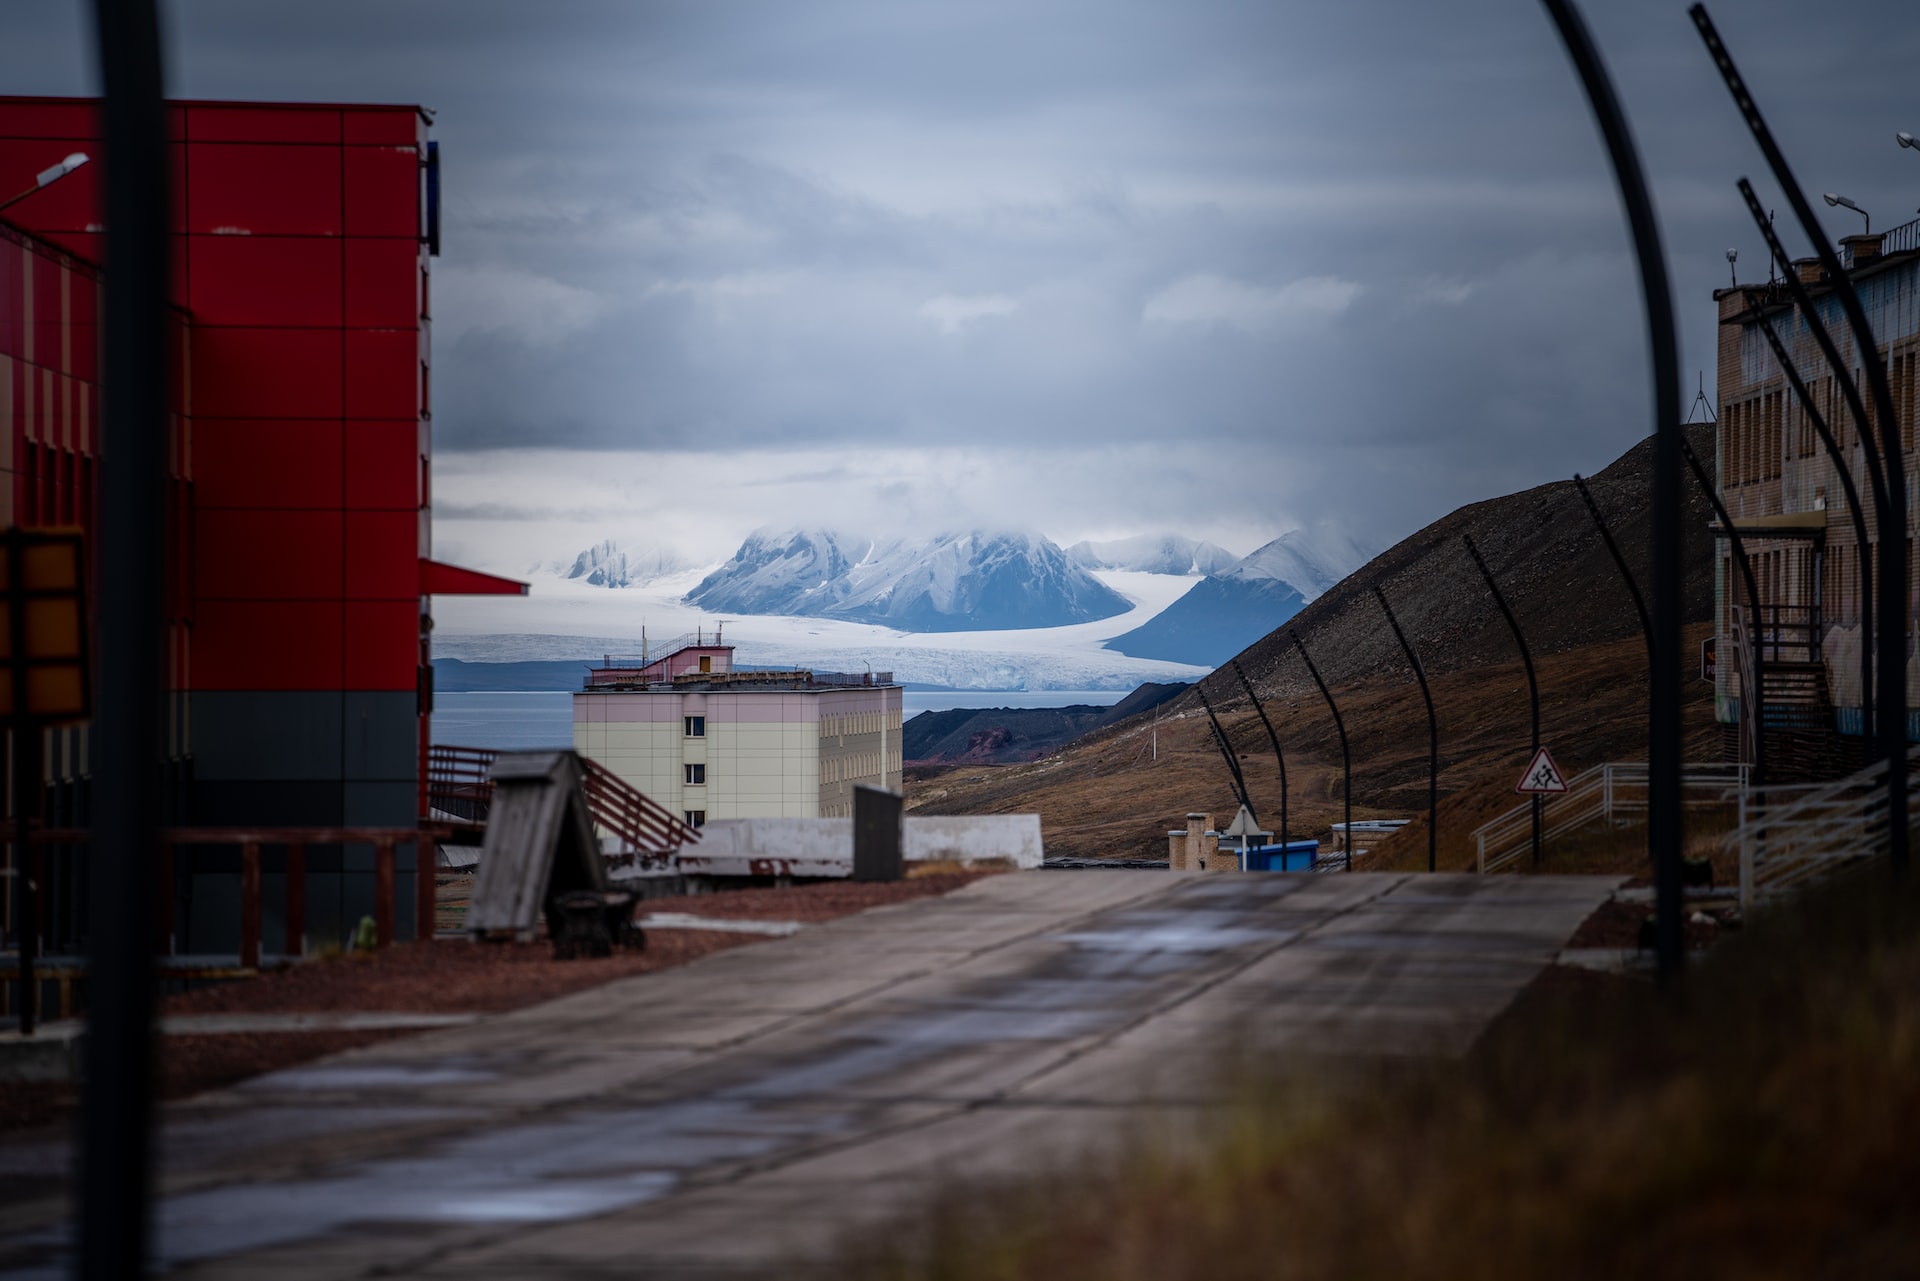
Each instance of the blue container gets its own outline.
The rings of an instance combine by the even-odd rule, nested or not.
[[[1301,840],[1288,843],[1254,847],[1247,850],[1245,867],[1249,870],[1285,872],[1311,871],[1317,856],[1319,845],[1318,840]]]

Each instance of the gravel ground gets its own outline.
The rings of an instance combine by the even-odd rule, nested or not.
[[[463,940],[403,943],[373,954],[349,954],[311,962],[252,980],[225,983],[163,999],[164,1014],[366,1011],[499,1014],[619,979],[686,963],[709,953],[764,941],[759,935],[674,929],[649,932],[646,949],[599,960],[554,961],[548,944],[476,944]],[[399,1031],[321,1031],[170,1036],[162,1039],[160,1054],[162,1098],[181,1098],[344,1050],[415,1032]],[[953,872],[882,884],[838,882],[647,900],[641,912],[679,912],[720,918],[820,922],[886,904],[945,894],[972,882],[988,872]],[[0,1132],[50,1124],[72,1111],[77,1099],[72,1085],[0,1085]]]

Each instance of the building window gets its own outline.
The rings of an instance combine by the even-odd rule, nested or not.
[[[685,810],[683,814],[685,823],[692,828],[698,829],[704,826],[706,819],[706,810]]]
[[[706,781],[704,763],[690,763],[684,765],[684,783],[688,785],[704,785]]]
[[[683,718],[684,724],[684,736],[688,738],[705,738],[705,716],[687,716]]]

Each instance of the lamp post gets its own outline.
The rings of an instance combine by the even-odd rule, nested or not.
[[[35,185],[24,190],[0,203],[0,211],[4,210],[89,163],[91,157],[81,151],[68,154],[62,161],[39,172],[36,177]]]
[[[1678,343],[1666,265],[1651,195],[1627,121],[1604,64],[1572,0],[1543,0],[1566,47],[1601,130],[1632,235],[1641,282],[1649,345],[1655,425],[1651,492],[1652,610],[1646,624],[1650,660],[1648,778],[1649,850],[1655,873],[1658,971],[1664,980],[1678,979],[1684,964],[1684,933],[1681,876],[1681,772],[1680,649],[1683,596],[1680,568],[1682,537]]]
[[[150,1266],[148,1226],[154,1051],[152,937],[161,805],[160,782],[165,706],[168,350],[169,176],[160,28],[156,0],[94,0],[104,147],[113,158],[105,173],[106,272],[104,308],[104,382],[112,391],[103,401],[97,592],[100,638],[92,743],[93,805],[88,1012],[78,1166],[78,1276],[88,1281],[139,1276]]]
[[[1283,866],[1286,860],[1286,849],[1289,844],[1288,780],[1285,761],[1278,738],[1264,707],[1236,657],[1230,664],[1264,725],[1278,762],[1281,790],[1281,814],[1279,831]]]
[[[1905,131],[1897,131],[1896,136],[1896,141],[1901,148],[1908,149],[1920,148],[1920,140],[1916,140],[1915,136]]]
[[[1412,668],[1425,703],[1429,733],[1428,839],[1428,872],[1437,871],[1437,717],[1426,674],[1418,654],[1408,640],[1380,587],[1376,583],[1371,590],[1386,616],[1392,630]],[[1352,837],[1349,829],[1349,848]]]
[[[1823,199],[1829,207],[1844,207],[1862,215],[1865,224],[1864,231],[1870,235],[1870,214],[1845,195],[1830,192],[1823,194]]]
[[[1289,636],[1298,650],[1309,672],[1327,704],[1340,740],[1343,759],[1343,795],[1345,826],[1345,870],[1351,872],[1353,846],[1351,788],[1351,757],[1350,746],[1342,717],[1327,685],[1297,632],[1289,628]]]

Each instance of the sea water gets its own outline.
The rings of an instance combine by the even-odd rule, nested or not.
[[[431,741],[441,744],[508,750],[570,747],[572,743],[572,694],[568,691],[477,691],[435,693]],[[958,708],[1046,708],[1076,705],[1110,706],[1126,696],[1127,690],[1042,690],[1038,691],[910,690],[902,695],[906,720],[926,711],[943,711]]]

